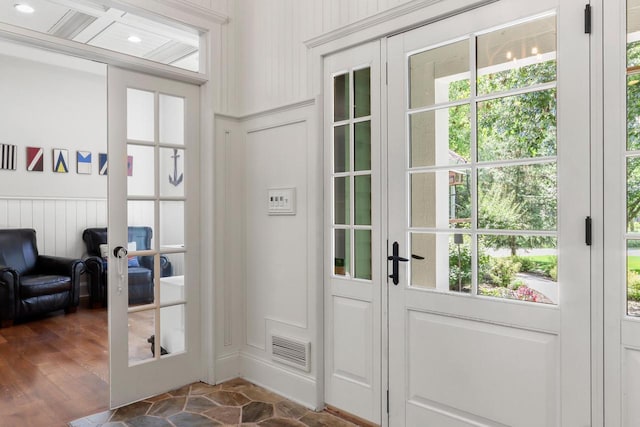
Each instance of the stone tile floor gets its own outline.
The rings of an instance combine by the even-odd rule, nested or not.
[[[210,426],[311,427],[329,426],[334,427],[352,427],[357,425],[325,412],[315,412],[242,379],[234,379],[218,385],[212,386],[202,383],[197,383],[114,410],[107,411],[70,422],[69,427],[206,427]]]

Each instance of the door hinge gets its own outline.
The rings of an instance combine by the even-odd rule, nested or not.
[[[592,220],[590,216],[585,217],[585,242],[587,246],[591,246],[592,244]]]
[[[387,415],[389,412],[389,390],[386,391],[387,403]]]
[[[591,34],[591,8],[590,4],[586,4],[584,12],[584,33],[587,34]]]

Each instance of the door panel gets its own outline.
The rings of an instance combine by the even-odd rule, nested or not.
[[[498,2],[388,39],[388,160],[389,254],[395,241],[407,262],[398,263],[399,284],[389,283],[389,361],[390,425],[495,426],[590,425],[590,251],[584,240],[584,218],[589,215],[589,128],[589,96],[588,86],[589,42],[582,29],[583,3],[546,1]]]
[[[199,222],[198,207],[199,87],[110,67],[108,75],[109,127],[109,216],[108,239],[110,248],[108,293],[109,303],[111,408],[168,391],[201,378],[199,283],[197,252],[199,246],[197,228]],[[114,256],[113,249],[119,246],[124,248],[119,257]]]

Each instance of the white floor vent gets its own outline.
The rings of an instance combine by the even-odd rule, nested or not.
[[[310,342],[304,342],[293,339],[275,335],[271,335],[272,349],[272,360],[301,369],[307,372],[310,372]]]

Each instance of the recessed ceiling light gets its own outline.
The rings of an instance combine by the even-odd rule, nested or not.
[[[27,4],[21,3],[17,3],[19,4],[15,4],[14,6],[16,10],[22,13],[29,14],[33,13],[35,9],[29,5]]]
[[[142,41],[140,37],[133,35],[132,35],[128,37],[128,41],[132,43],[140,43]]]

